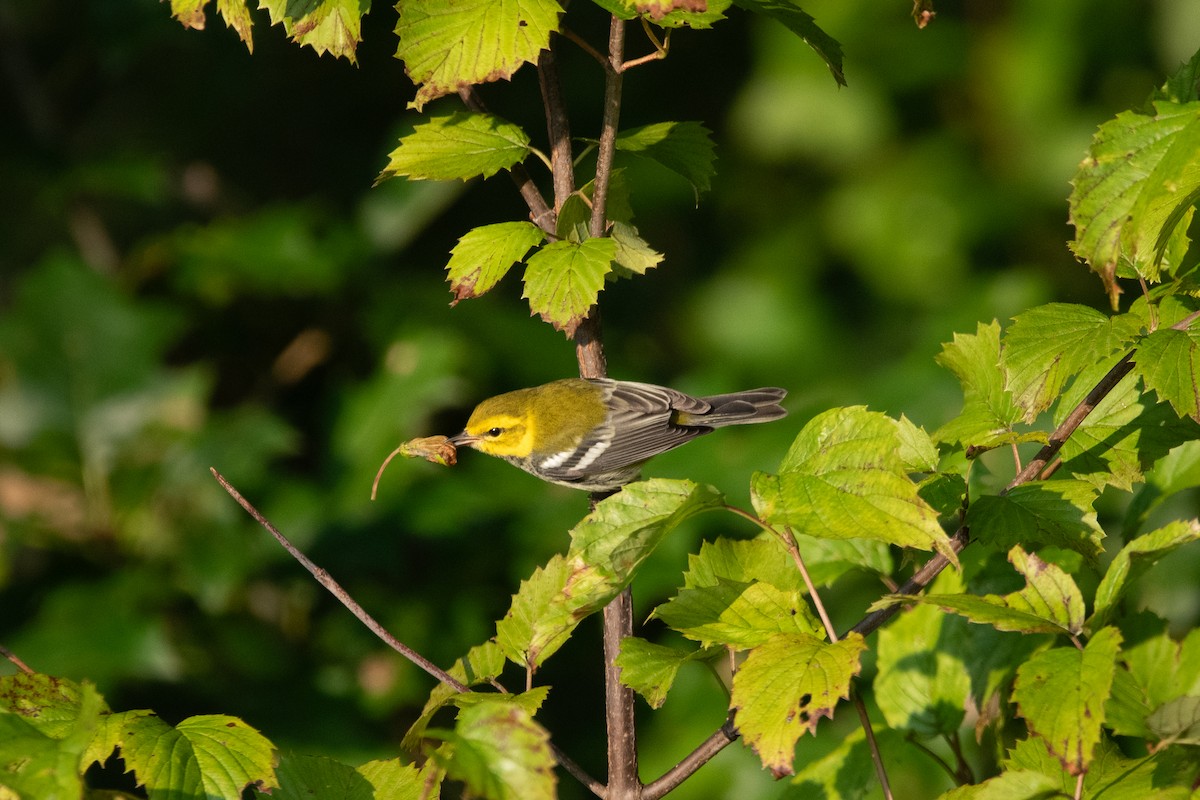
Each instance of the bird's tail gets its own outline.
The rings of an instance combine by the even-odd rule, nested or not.
[[[705,426],[715,428],[724,426],[767,422],[784,417],[788,412],[779,404],[787,394],[786,390],[779,388],[761,388],[732,393],[699,398],[710,406],[708,412],[681,414],[677,420],[678,424]]]

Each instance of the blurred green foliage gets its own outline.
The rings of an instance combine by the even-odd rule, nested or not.
[[[586,498],[467,452],[454,470],[406,460],[388,469],[375,504],[368,497],[376,466],[401,439],[456,431],[479,397],[575,373],[574,348],[524,307],[515,279],[451,310],[442,269],[457,238],[471,226],[522,218],[526,211],[504,177],[467,185],[392,182],[370,189],[398,135],[418,120],[403,109],[414,92],[393,56],[393,11],[382,5],[365,18],[357,66],[319,58],[261,24],[253,58],[223,26],[186,32],[156,3],[60,4],[17,0],[0,7],[0,176],[0,641],[39,671],[95,681],[113,708],[153,708],[171,722],[202,712],[238,715],[283,746],[357,760],[394,755],[431,682],[376,641],[239,510],[207,473],[214,466],[400,638],[443,666],[488,637],[522,577],[566,545],[565,531],[586,512]],[[1066,184],[1098,123],[1139,102],[1200,42],[1200,20],[1190,1],[941,2],[933,25],[917,31],[904,3],[818,1],[804,6],[844,47],[848,88],[837,88],[823,63],[787,30],[736,13],[710,31],[676,31],[669,58],[627,75],[623,126],[695,118],[715,132],[718,174],[698,207],[686,181],[632,157],[626,166],[641,235],[667,259],[644,278],[612,285],[601,298],[611,374],[708,394],[762,384],[789,387],[789,422],[738,431],[656,459],[648,474],[710,482],[745,507],[750,470],[773,468],[804,421],[829,405],[862,404],[935,428],[958,411],[958,386],[932,359],[952,334],[1054,299],[1105,307],[1100,283],[1067,253]],[[589,621],[540,677],[573,690],[552,695],[540,718],[586,769],[603,774],[601,667],[596,624]],[[644,775],[661,773],[722,722],[724,698],[700,665],[684,665],[674,693],[641,731]],[[672,797],[778,796],[753,756],[732,746]],[[701,517],[665,541],[634,586],[640,620],[678,584],[687,552],[719,522]],[[602,79],[586,55],[569,51],[564,66],[576,136],[595,136]],[[483,92],[496,112],[540,133],[536,79],[526,71]],[[831,611],[840,628],[857,619],[879,588],[854,577],[835,584]],[[897,765],[892,784],[940,791],[950,783],[929,761]],[[1200,615],[1200,594],[1147,580],[1147,601]],[[817,758],[839,743],[837,736],[803,740],[800,751]],[[604,30],[596,10],[580,20],[584,37]],[[1161,574],[1194,574],[1195,565],[1166,559]]]

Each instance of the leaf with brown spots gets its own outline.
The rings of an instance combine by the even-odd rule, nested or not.
[[[838,700],[849,696],[850,680],[860,671],[860,656],[866,646],[861,636],[853,633],[840,642],[829,644],[816,637],[802,634],[780,634],[752,650],[734,677],[731,700],[737,726],[747,742],[758,754],[763,764],[777,777],[793,774],[793,761],[796,742],[805,732],[814,732],[821,716],[831,717]]]
[[[1122,636],[1115,628],[1107,627],[1097,632],[1082,650],[1073,646],[1061,647],[1035,654],[1019,668],[1013,694],[1019,713],[1026,721],[1032,733],[1042,739],[1050,751],[1071,775],[1080,775],[1088,769],[1105,719],[1105,703],[1112,687]]]

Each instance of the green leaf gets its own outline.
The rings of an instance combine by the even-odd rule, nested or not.
[[[812,17],[800,9],[798,5],[788,0],[734,0],[735,4],[751,12],[769,17],[781,23],[798,36],[824,60],[838,85],[846,85],[843,69],[843,56],[840,44],[817,25]]]
[[[1104,721],[1104,706],[1112,685],[1116,658],[1122,638],[1117,629],[1109,627],[1098,631],[1082,650],[1074,647],[1062,647],[1036,654],[1019,668],[1013,698],[1032,732],[1041,738],[1070,774],[1078,775],[1088,770]]]
[[[490,114],[457,112],[451,115],[430,118],[428,122],[415,126],[413,132],[401,138],[399,145],[389,156],[389,163],[374,183],[402,175],[412,180],[465,180],[479,176],[486,178],[523,161],[529,152],[529,138],[520,127]]]
[[[779,796],[779,800],[811,800],[816,797],[825,800],[858,800],[867,795],[869,789],[878,784],[870,747],[867,742],[864,731],[859,727],[842,737],[834,749],[822,758],[806,760],[794,776],[788,789]],[[884,750],[884,742],[891,743],[900,736],[890,729],[882,727],[874,731],[876,739]]]
[[[817,638],[800,634],[780,634],[752,650],[734,676],[731,701],[736,724],[746,741],[758,754],[763,764],[777,777],[792,774],[795,743],[804,732],[814,732],[821,716],[831,717],[838,699],[849,697],[850,681],[860,670],[860,655],[867,646],[861,636],[852,633],[838,643],[826,643]]]
[[[1151,732],[1159,741],[1159,747],[1176,744],[1195,745],[1200,744],[1200,697],[1192,696],[1184,696],[1169,701],[1155,710],[1146,720],[1146,724]]]
[[[1087,625],[1094,630],[1104,626],[1113,612],[1127,586],[1135,581],[1160,559],[1182,545],[1200,539],[1200,524],[1195,520],[1172,522],[1162,528],[1134,539],[1123,547],[1109,565],[1095,593],[1094,610]]]
[[[616,246],[614,258],[614,271],[609,274],[613,277],[630,277],[635,274],[642,275],[662,262],[664,256],[650,247],[646,241],[641,238],[636,227],[622,222],[614,222],[610,235]]]
[[[404,62],[407,75],[420,87],[410,106],[420,110],[428,101],[457,91],[463,86],[508,79],[523,64],[536,62],[540,52],[549,47],[550,35],[557,30],[562,9],[555,0],[514,0],[500,4],[489,0],[467,0],[450,5],[441,0],[402,0],[396,4],[399,18],[395,31],[399,39],[396,56]]]
[[[1194,419],[1200,419],[1200,385],[1197,380],[1200,369],[1200,333],[1192,330],[1182,331],[1171,329],[1162,329],[1152,333],[1140,342],[1135,361],[1135,371],[1141,375],[1147,388],[1154,390],[1162,401],[1169,403],[1179,416],[1188,416]]]
[[[611,582],[612,594],[604,602],[622,590],[631,581],[636,570],[668,533],[685,520],[699,513],[723,507],[725,498],[713,487],[686,480],[650,479],[629,484],[620,491],[597,504],[594,510],[570,531],[571,543],[568,556],[596,570]]]
[[[1197,94],[1200,87],[1200,51],[1198,51],[1171,76],[1161,88],[1154,93],[1153,98],[1171,101],[1177,103],[1184,103],[1200,99]]]
[[[452,306],[464,299],[478,297],[493,288],[507,273],[512,266],[523,259],[530,249],[544,240],[544,232],[530,222],[507,222],[473,228],[460,238],[446,267],[453,297]]]
[[[491,641],[471,648],[465,657],[458,659],[447,673],[468,687],[487,683],[501,674],[505,665],[505,651],[496,643]],[[458,692],[447,684],[439,682],[433,688],[418,719],[409,727],[401,744],[402,748],[411,752],[420,752],[420,742],[429,723],[436,712],[447,704]],[[513,647],[514,654],[524,652],[518,647]],[[514,660],[518,663],[522,663],[519,655]]]
[[[510,660],[524,667],[536,667],[561,647],[578,624],[587,614],[588,601],[601,602],[598,597],[586,595],[580,600],[567,593],[568,580],[582,569],[581,565],[569,563],[563,555],[556,553],[544,567],[537,568],[531,577],[521,583],[508,612],[496,625],[496,642]]]
[[[739,582],[718,578],[715,585],[681,590],[677,596],[655,609],[652,615],[688,638],[699,641],[705,646],[720,644],[741,649],[760,645],[779,633],[823,636],[822,628],[799,591],[785,591],[765,582]]]
[[[217,9],[228,27],[232,28],[247,47],[249,52],[253,53],[253,43],[251,30],[252,26],[252,19],[250,10],[246,4],[246,0],[217,0]]]
[[[1002,363],[1006,378],[1005,387],[1017,405],[1023,409],[1025,422],[1031,422],[1057,400],[1068,380],[1085,368],[1131,345],[1138,335],[1141,325],[1136,316],[1128,314],[1110,318],[1086,306],[1061,303],[1053,303],[1034,308],[1015,317],[1003,340]]]
[[[1154,402],[1153,397],[1141,389],[1135,376],[1127,375],[1117,385],[1087,416],[1062,448],[1063,471],[1101,487],[1108,485],[1130,491],[1134,483],[1143,480],[1143,473],[1173,448],[1184,442],[1200,437],[1200,425],[1190,418],[1180,419],[1167,404]],[[1109,369],[1109,365],[1099,364],[1082,373],[1064,395],[1055,413],[1055,424],[1059,425]]]
[[[688,652],[675,648],[655,644],[634,636],[622,638],[620,650],[615,663],[620,669],[620,683],[638,692],[653,709],[661,708],[680,668],[686,662],[710,658],[713,654],[705,650]]]
[[[966,522],[975,538],[986,544],[1003,549],[1022,543],[1030,546],[1051,545],[1076,551],[1093,560],[1102,552],[1104,531],[1099,527],[1093,505],[1098,493],[1096,488],[1087,482],[1075,480],[1054,480],[1028,483],[1017,486],[1003,495],[985,495],[975,500],[967,510]]]
[[[149,711],[131,711],[108,715],[101,720],[101,726],[89,748],[89,754],[102,761],[117,746],[128,768],[152,796],[158,792],[174,795],[240,800],[243,790],[250,785],[265,791],[276,786],[274,746],[257,731],[236,718],[222,715],[206,715],[187,718],[173,728]]]
[[[826,586],[853,569],[860,569],[878,575],[891,575],[895,567],[889,545],[881,541],[862,539],[848,539],[842,540],[824,539],[793,532],[793,536],[802,555],[812,581],[816,586]]]
[[[1110,740],[1102,739],[1094,750],[1092,763],[1084,779],[1084,797],[1112,800],[1186,800],[1190,795],[1189,785],[1195,768],[1188,757],[1180,757],[1178,749],[1169,749],[1150,757],[1126,758]],[[1016,743],[1004,765],[1006,770],[1020,769],[1037,772],[1059,781],[1059,790],[1064,797],[1074,796],[1077,779],[1063,770],[1058,760],[1049,752],[1044,739],[1033,737]]]
[[[368,761],[356,769],[371,784],[376,800],[383,798],[390,800],[424,800],[437,796],[440,779],[436,777],[438,771],[429,764],[418,770],[414,765],[401,763],[398,759]]]
[[[321,56],[327,51],[336,57],[344,56],[352,63],[356,63],[356,48],[361,39],[361,19],[370,9],[370,0],[308,0],[298,3],[293,0],[259,0],[259,8],[267,8],[272,25],[282,24],[287,35],[297,44],[311,47]]]
[[[106,709],[104,701],[91,683],[78,684],[49,676],[20,674],[0,677],[0,797],[65,798],[80,797],[84,787],[81,775],[93,759],[88,746]]]
[[[712,488],[684,480],[656,479],[632,483],[602,502],[571,531],[572,544],[567,556],[557,555],[521,585],[506,616],[497,625],[497,642],[509,659],[524,666],[537,667],[566,641],[574,627],[585,617],[600,610],[631,581],[638,567],[653,551],[667,533],[691,515],[722,505],[722,497]]]
[[[919,496],[917,484],[907,475],[905,440],[912,430],[879,413],[859,406],[823,412],[805,425],[782,462],[780,475],[756,473],[752,480],[752,499],[759,516],[767,522],[794,527],[801,533],[824,538],[868,538],[908,547],[939,550],[956,564],[957,559],[938,521],[937,511]]]
[[[1001,439],[1011,433],[1012,427],[1021,417],[1021,412],[1004,384],[1004,376],[1000,366],[1000,325],[994,321],[988,325],[978,324],[976,334],[955,334],[953,342],[944,344],[942,352],[935,359],[937,363],[953,372],[962,386],[964,398],[963,409],[959,416],[942,426],[933,436],[934,440],[983,447],[993,446]]]
[[[877,676],[874,684],[876,700],[890,727],[926,737],[955,734],[963,722],[970,681],[966,668],[960,656],[939,645],[942,640],[960,637],[966,624],[959,618],[947,615],[936,607],[927,606],[911,609],[880,630],[877,651]],[[930,590],[940,594],[962,588],[961,579],[953,571],[945,571]]]
[[[892,595],[877,602],[870,608],[874,610],[899,603],[916,603],[932,605],[963,616],[973,622],[993,625],[997,630],[1030,633],[1078,634],[1082,629],[1084,610],[1082,595],[1070,576],[1057,566],[1046,562],[1016,546],[1009,553],[1008,558],[1027,581],[1024,589],[1002,596],[990,594],[981,596],[969,594],[937,595]]]
[[[1181,249],[1200,184],[1200,102],[1176,103],[1161,101],[1154,104],[1154,114],[1124,112],[1100,127],[1085,158],[1072,182],[1074,187],[1070,199],[1070,218],[1077,231],[1071,249],[1101,276],[1115,308],[1119,289],[1116,282],[1117,273],[1133,274],[1152,282],[1158,281],[1164,268],[1171,275],[1180,264],[1162,261],[1165,253]]]
[[[618,150],[636,154],[653,160],[687,180],[697,195],[709,190],[712,176],[715,172],[715,146],[711,138],[711,132],[698,122],[663,122],[627,130],[618,134],[615,145]]]
[[[803,582],[798,571],[788,557],[786,549],[775,537],[765,532],[754,539],[733,539],[722,537],[702,543],[698,554],[688,554],[688,568],[684,575],[684,585],[688,588],[699,588],[715,586],[722,580],[745,583],[762,581],[782,590],[801,590]]]
[[[279,785],[268,794],[257,794],[256,797],[274,800],[310,800],[314,798],[343,798],[347,800],[374,800],[376,795],[370,782],[355,768],[328,757],[291,753],[281,757],[276,773]],[[415,767],[408,767],[416,777],[417,771]],[[413,795],[413,800],[419,800],[419,794]]]
[[[1122,632],[1127,643],[1120,655],[1121,668],[1115,675],[1112,695],[1106,705],[1106,724],[1121,735],[1151,738],[1152,734],[1147,725],[1148,718],[1153,711],[1180,697],[1200,694],[1200,629],[1191,630],[1182,642],[1177,642],[1169,635],[1167,622],[1146,611],[1122,619]]]
[[[529,300],[531,311],[570,337],[596,302],[616,255],[617,244],[610,238],[592,238],[579,243],[560,241],[549,244],[537,251],[527,262],[523,297]]]
[[[494,800],[550,800],[556,796],[555,759],[550,748],[549,735],[520,704],[491,698],[468,706],[460,713],[453,731],[445,735],[446,745],[433,752],[432,756],[446,771],[449,776],[466,784],[472,794]]]
[[[1037,800],[1059,795],[1059,782],[1050,777],[1037,772],[1024,770],[1010,770],[977,784],[961,786],[942,794],[938,800]]]

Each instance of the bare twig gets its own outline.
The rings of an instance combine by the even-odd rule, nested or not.
[[[0,644],[0,655],[13,664],[22,672],[28,675],[32,675],[36,672],[27,665],[9,649]]]
[[[324,569],[319,567],[297,548],[214,468],[209,468],[212,474],[226,491],[261,526],[265,529],[323,586],[379,638],[415,665],[439,681],[446,684],[459,693],[471,693],[471,689],[398,640],[367,612]],[[551,748],[559,764],[582,784],[599,797],[604,797],[604,787],[551,742]],[[492,680],[492,685],[502,692],[506,692],[505,688]],[[0,654],[8,654],[1,646]]]
[[[212,474],[231,497],[265,529],[323,586],[332,594],[379,638],[415,665],[439,681],[448,685],[458,692],[470,691],[468,687],[397,639],[355,601],[327,571],[318,566],[297,548],[214,468],[209,468]]]
[[[621,105],[623,77],[619,67],[623,63],[625,22],[614,15],[610,27],[603,119],[599,142],[590,229],[591,237],[602,237],[607,228],[607,196],[612,170]]]
[[[893,795],[881,752],[873,732],[873,728],[864,702],[859,692],[851,686],[851,699],[860,719],[860,723],[865,735],[876,772],[885,800],[893,800]]]
[[[642,800],[658,800],[677,787],[729,744],[737,740],[739,734],[730,715],[723,725],[687,756],[657,779],[646,785],[642,793]]]
[[[564,100],[557,60],[556,36],[554,37],[549,48],[542,51],[538,64],[538,75],[544,106],[551,157],[551,168],[553,179],[555,216],[560,211],[563,204],[575,189],[573,156],[569,122]]]
[[[1061,448],[1086,417],[1134,367],[1133,357],[1137,350],[1128,353],[1117,363],[1070,413],[1051,435],[1048,442],[1041,450],[1005,488],[1000,494],[1005,494],[1014,488],[1035,478],[1057,454]]]

